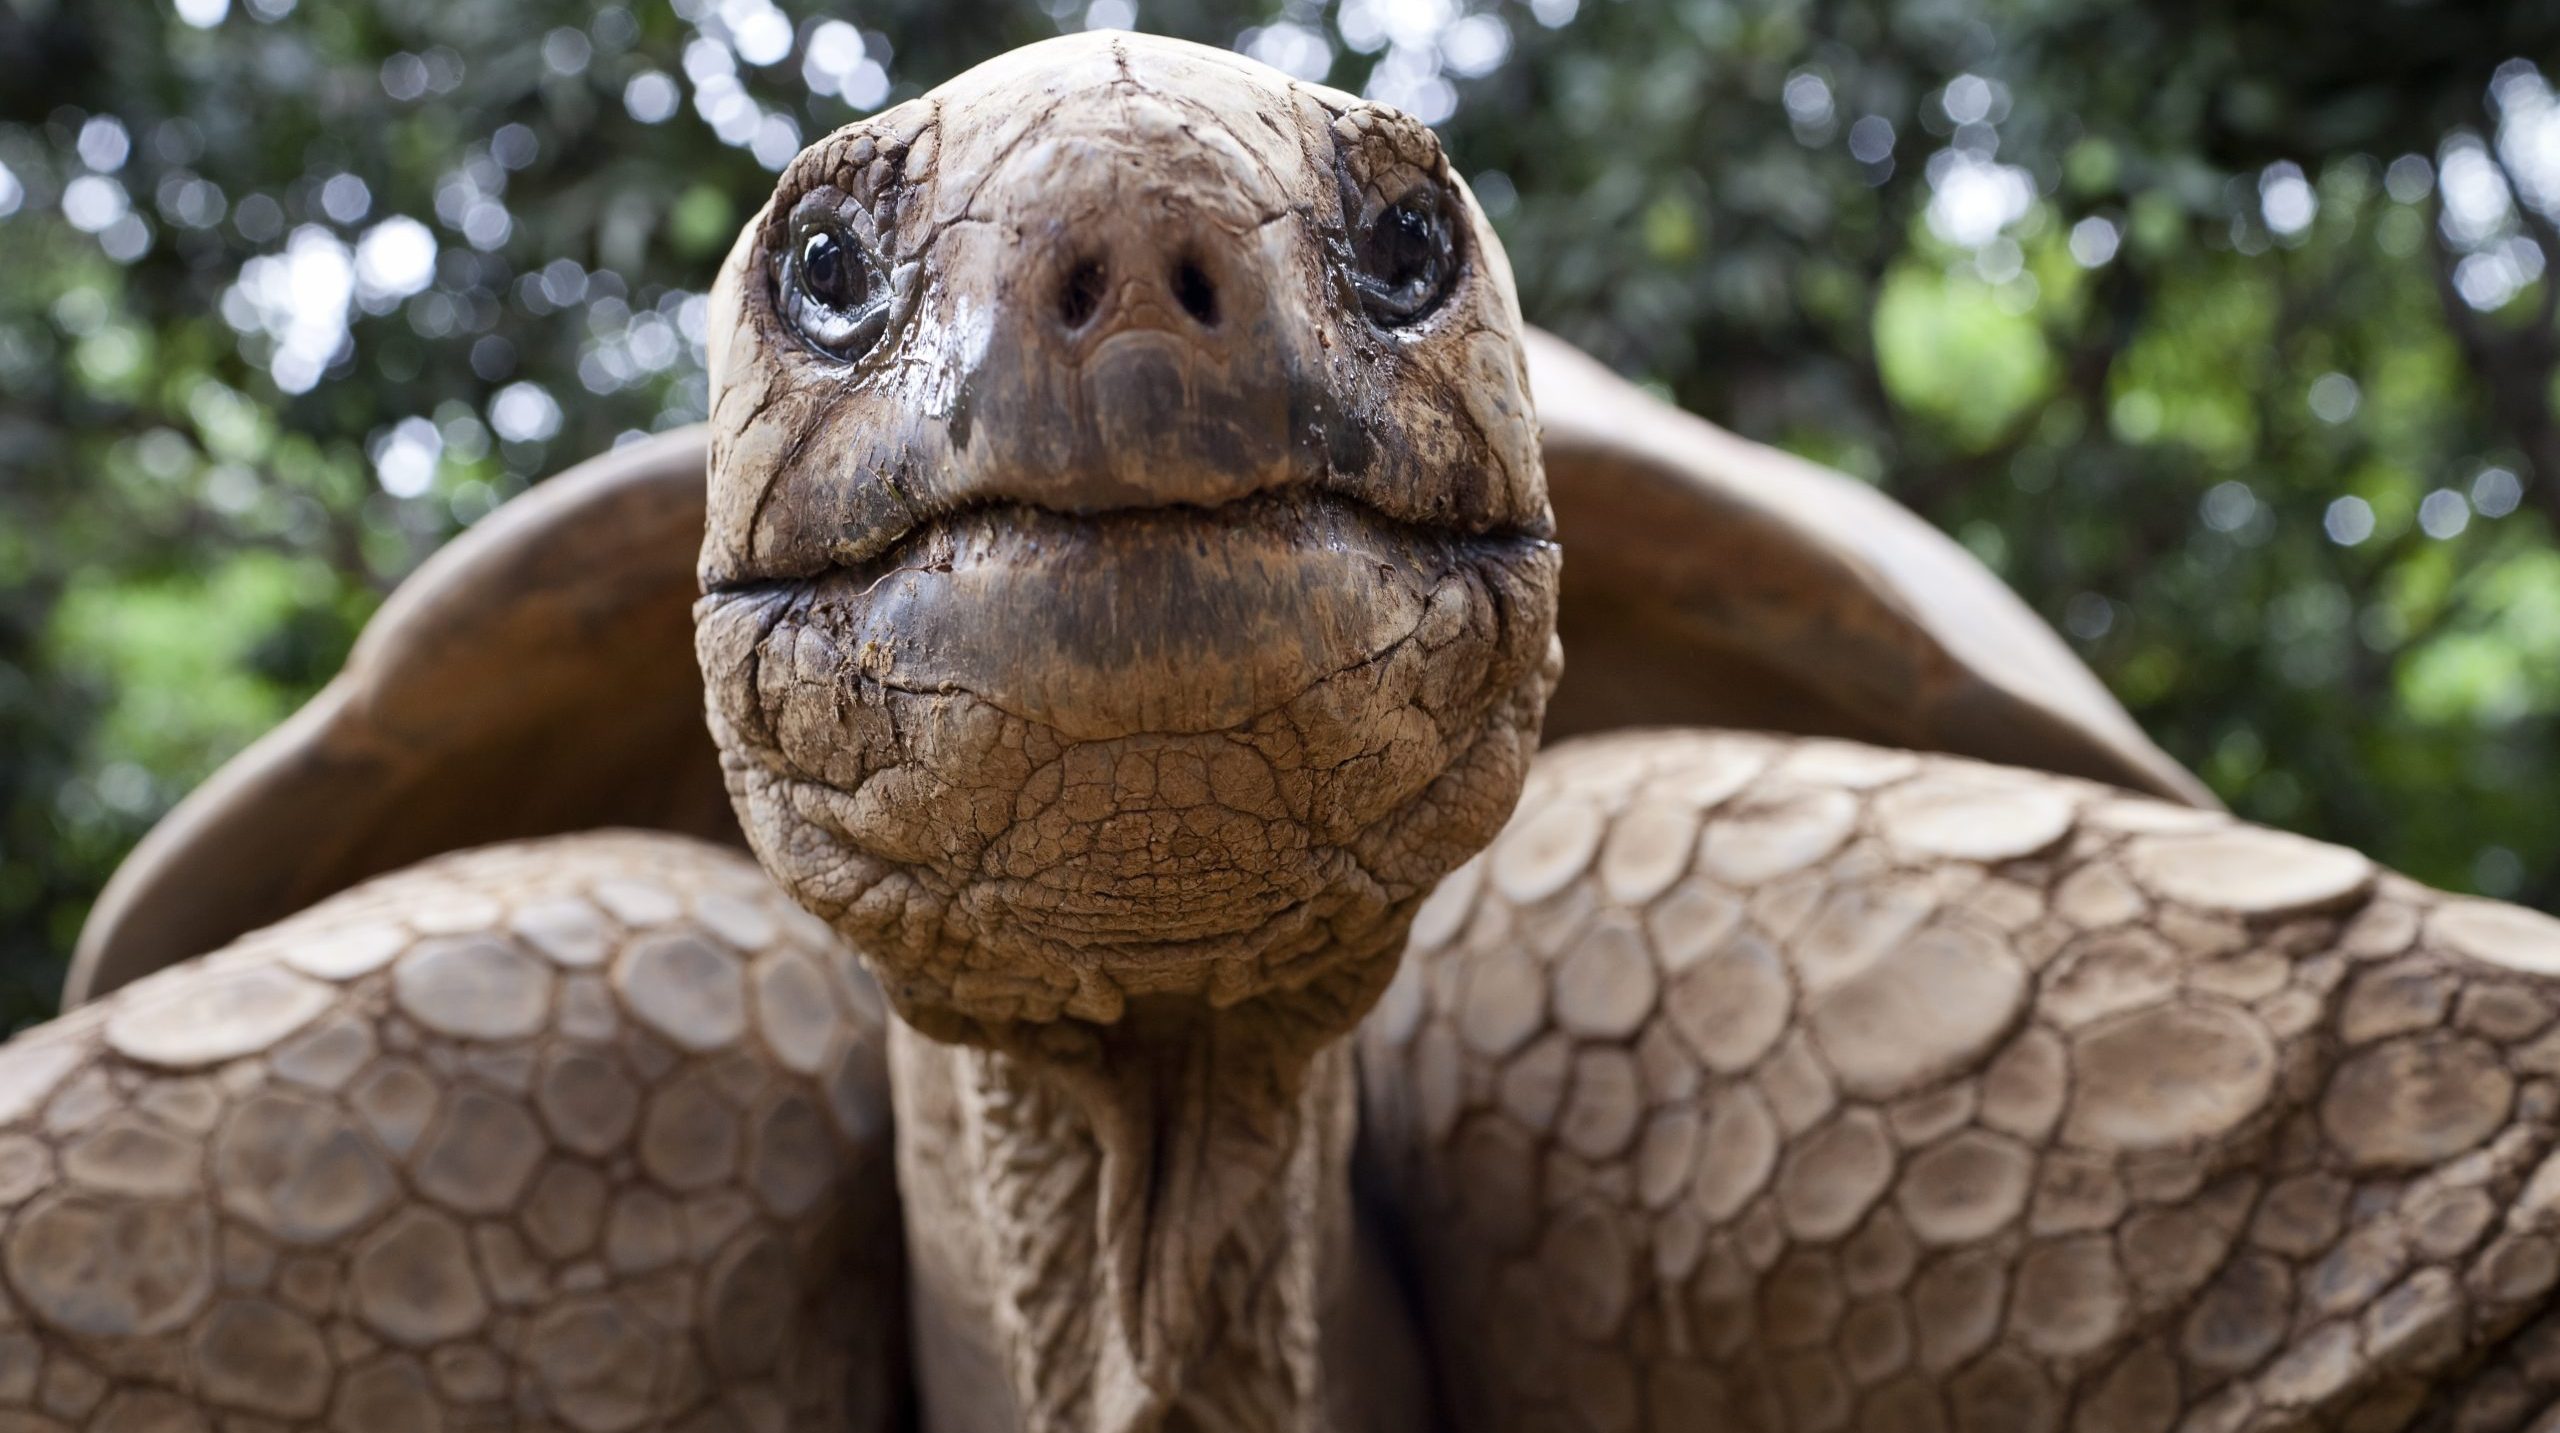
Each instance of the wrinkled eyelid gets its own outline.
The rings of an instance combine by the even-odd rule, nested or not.
[[[1454,216],[1464,209],[1454,174],[1443,160],[1429,165],[1409,165],[1398,162],[1375,167],[1363,174],[1346,163],[1344,169],[1346,208],[1352,221],[1370,218],[1425,195],[1432,196]]]
[[[1440,174],[1446,171],[1446,155],[1437,132],[1402,112],[1379,106],[1374,111],[1379,117],[1373,124],[1364,128],[1362,134],[1382,167],[1407,166],[1428,174]]]
[[[871,203],[830,182],[813,185],[779,213],[774,248],[777,255],[796,248],[799,234],[813,220],[822,217],[834,220],[833,227],[856,242],[868,256],[881,261],[891,246]]]
[[[839,214],[847,212],[855,206],[852,193],[831,182],[812,182],[802,187],[781,210],[786,227],[795,226],[806,217],[821,212]]]
[[[778,279],[796,245],[796,237],[812,196],[823,186],[811,185],[800,187],[797,192],[790,192],[787,176],[785,186],[777,191],[776,200],[768,210],[763,229],[762,247],[770,265]]]

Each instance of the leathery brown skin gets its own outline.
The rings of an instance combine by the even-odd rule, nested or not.
[[[1436,881],[1489,840],[1517,797],[1556,670],[1553,547],[1510,283],[1496,241],[1420,124],[1208,49],[1090,36],[1022,50],[806,150],[735,248],[715,293],[712,475],[697,632],[712,726],[749,841],[782,886],[864,952],[905,1021],[945,1045],[901,1037],[893,1050],[909,1198],[941,1213],[911,1225],[926,1406],[936,1428],[1365,1425],[1392,1401],[1355,1378],[1399,1377],[1370,1348],[1332,1359],[1318,1345],[1355,1327],[1338,1309],[1379,1303],[1350,1254],[1351,1063],[1339,1044],[1391,975],[1411,912]],[[1350,269],[1363,217],[1438,191],[1459,264],[1434,307],[1392,330],[1372,323]],[[882,332],[861,347],[827,352],[790,309],[813,224],[863,252]]]

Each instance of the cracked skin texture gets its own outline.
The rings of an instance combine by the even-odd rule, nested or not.
[[[1555,567],[1507,274],[1461,190],[1469,262],[1437,315],[1401,337],[1370,332],[1338,282],[1345,232],[1444,162],[1409,121],[1202,50],[1087,38],[1022,52],[821,144],[788,172],[723,277],[699,652],[733,797],[760,862],[671,836],[606,831],[468,851],[374,880],[0,1047],[0,1433],[572,1429],[1302,1430],[2516,1430],[2549,1427],[2560,1377],[2560,921],[2420,889],[2349,852],[2068,777],[1834,740],[1700,730],[1623,731],[1530,754],[1554,665]],[[775,246],[810,202],[852,222],[883,265],[894,321],[862,359],[825,360],[777,322]],[[1085,262],[1114,277],[1082,332],[1043,326]],[[1166,278],[1188,261],[1218,295],[1211,326]]]
[[[1258,84],[1240,107],[1237,64],[1167,47],[1085,44],[1012,56],[801,154],[729,259],[714,319],[713,471],[697,627],[713,725],[750,841],[794,895],[859,941],[903,1014],[942,1028],[1118,1018],[1130,996],[1202,996],[1222,1007],[1380,957],[1400,912],[1490,834],[1516,791],[1554,673],[1554,549],[1511,292],[1491,263],[1473,265],[1429,322],[1388,339],[1346,308],[1338,262],[1347,208],[1448,173],[1428,132],[1399,114],[1303,86]],[[810,214],[853,214],[888,292],[888,334],[850,365],[797,340],[781,310],[777,258]],[[1214,322],[1183,312],[1167,276],[1187,264],[1214,286]],[[1080,268],[1103,276],[1098,315],[1064,323],[1059,298]],[[1479,223],[1465,247],[1498,253]]]

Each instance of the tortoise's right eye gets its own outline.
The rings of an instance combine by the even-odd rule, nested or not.
[[[1425,183],[1360,226],[1353,243],[1354,279],[1369,317],[1383,327],[1401,327],[1428,316],[1450,289],[1460,264],[1456,228],[1449,201],[1437,184]]]
[[[784,317],[805,342],[825,355],[848,363],[860,359],[877,341],[886,327],[888,284],[859,236],[832,216],[815,215],[794,224],[780,285]]]

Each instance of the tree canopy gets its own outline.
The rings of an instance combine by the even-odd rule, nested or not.
[[[800,144],[1010,46],[1069,29],[1131,25],[1239,48],[1286,70],[1401,104],[1437,125],[1505,237],[1529,315],[1690,408],[1873,481],[1957,535],[2060,627],[2149,729],[2244,815],[2356,845],[2431,882],[2560,907],[2560,289],[2560,0],[2120,4],[2088,0],[1349,0],[678,0],[629,6],[534,0],[12,0],[0,9],[0,1019],[49,1011],[62,961],[96,888],[153,818],[327,678],[384,592],[433,548],[545,474],[620,439],[701,416],[703,291],[737,227]]]

